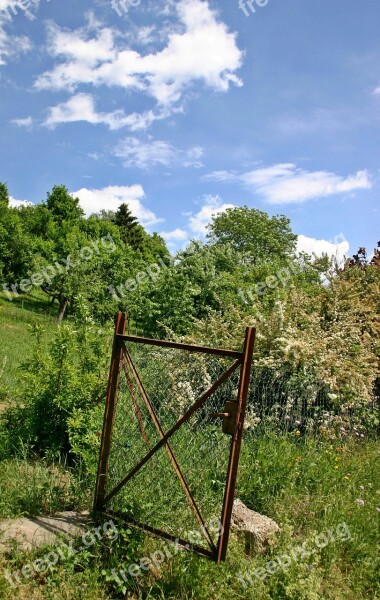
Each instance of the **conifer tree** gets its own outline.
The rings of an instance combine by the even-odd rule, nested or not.
[[[127,204],[123,203],[116,212],[115,221],[120,230],[120,234],[121,238],[125,244],[130,246],[136,250],[143,250],[144,244],[144,231],[142,227],[139,223],[136,217],[133,216]]]

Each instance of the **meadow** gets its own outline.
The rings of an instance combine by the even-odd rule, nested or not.
[[[294,600],[299,599],[380,599],[378,540],[380,494],[379,443],[372,436],[349,436],[334,439],[299,436],[296,431],[275,432],[269,428],[245,434],[237,495],[246,505],[275,519],[282,529],[279,537],[273,541],[265,554],[255,553],[248,557],[244,553],[244,540],[233,534],[226,563],[216,565],[203,558],[184,552],[180,552],[136,578],[127,575],[126,582],[118,573],[161,548],[162,543],[120,524],[118,539],[111,542],[104,541],[61,561],[49,570],[12,587],[5,573],[17,571],[24,565],[44,556],[49,549],[42,549],[29,554],[22,553],[16,548],[1,557],[0,592],[2,598],[55,598],[59,599],[152,598],[215,600],[222,598]],[[94,476],[86,472],[81,462],[71,466],[57,459],[42,459],[27,445],[18,449],[15,455],[2,461],[0,475],[0,518],[50,514],[62,510],[90,508],[93,496]],[[35,323],[44,330],[43,344],[47,343],[55,326],[40,299],[36,298],[22,304],[1,301],[1,327],[8,333],[3,336],[2,354],[9,360],[2,386],[10,400],[12,387],[23,381],[22,354],[17,348],[25,346],[26,356],[35,342],[28,332],[28,326],[35,327]],[[294,558],[286,569],[275,569],[276,559],[293,551]],[[331,531],[343,531],[318,548],[315,540]],[[302,545],[313,551],[307,556],[298,555],[293,550]],[[167,509],[161,504],[162,518]],[[139,489],[133,492],[139,498]]]

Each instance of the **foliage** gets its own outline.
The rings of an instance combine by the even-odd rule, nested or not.
[[[145,232],[127,206],[87,218],[65,186],[54,186],[43,205],[9,208],[6,184],[0,184],[0,280],[9,286],[69,257],[75,267],[61,270],[37,291],[16,297],[13,304],[1,299],[0,402],[10,405],[0,416],[1,510],[3,517],[90,506],[96,473],[112,336],[111,316],[120,309],[129,313],[129,328],[144,335],[241,350],[246,326],[257,326],[255,363],[251,383],[238,493],[247,506],[273,517],[281,524],[282,536],[269,547],[267,554],[244,559],[242,542],[233,538],[227,563],[219,567],[184,552],[138,579],[116,580],[113,573],[159,548],[159,543],[123,528],[117,544],[99,544],[26,583],[23,592],[30,597],[79,598],[163,598],[213,600],[226,598],[289,600],[327,598],[379,598],[380,592],[376,571],[376,533],[373,524],[378,512],[378,445],[373,439],[379,430],[380,280],[379,250],[369,261],[364,247],[340,268],[326,257],[315,260],[295,253],[296,237],[287,218],[244,207],[231,209],[213,218],[206,242],[195,241],[172,259],[161,236]],[[166,429],[216,377],[216,365],[201,355],[193,355],[184,368],[171,352],[154,350],[152,358],[142,352],[135,357],[146,388]],[[207,507],[214,506],[223,487],[223,458],[212,445],[221,434],[218,426],[209,422],[209,405],[193,417],[187,430],[171,440],[181,464],[192,459],[186,476]],[[312,543],[315,536],[345,521],[353,536],[345,543],[336,543],[317,550],[309,560],[299,560],[285,572],[275,573],[253,587],[243,587],[238,573],[264,566],[296,543]],[[169,461],[166,471],[149,486],[139,479],[126,501],[129,509],[141,510],[153,507],[160,517],[176,500]],[[126,410],[115,430],[113,452],[117,459],[110,477],[120,478],[142,449],[130,434]],[[59,328],[48,318],[47,298],[68,318]],[[14,598],[14,591],[0,576],[0,595]],[[13,568],[21,568],[23,559],[16,552],[9,556]],[[204,479],[195,477],[197,464],[208,456],[203,469]],[[112,253],[98,243],[104,237],[112,238]],[[94,248],[92,256],[83,260],[84,247]],[[21,381],[18,365],[26,349]],[[165,516],[175,523],[175,507]],[[169,492],[171,502],[156,501]],[[123,282],[133,282],[129,292]]]
[[[26,448],[22,448],[20,453],[14,458],[2,461],[0,475],[0,486],[2,490],[0,501],[0,518],[8,518],[12,517],[46,515],[59,511],[72,509],[78,503],[78,487],[74,477],[64,464],[42,461],[37,457],[29,456]]]
[[[0,204],[3,204],[7,206],[9,205],[9,194],[7,185],[4,183],[0,182]]]
[[[128,206],[123,202],[118,209],[115,215],[115,223],[119,228],[121,238],[125,245],[129,245],[136,250],[140,250],[143,248],[144,240],[144,231],[136,218],[132,214]]]
[[[272,542],[265,554],[255,553],[249,557],[244,556],[244,540],[232,535],[226,564],[217,565],[198,556],[180,552],[136,578],[128,576],[128,566],[163,549],[163,543],[116,523],[119,533],[117,540],[109,541],[105,538],[90,548],[58,562],[52,569],[26,581],[21,588],[12,588],[2,572],[0,579],[0,594],[7,600],[18,596],[36,598],[130,598],[186,600],[228,600],[232,597],[244,600],[315,600],[319,598],[330,598],[367,600],[379,596],[377,534],[374,522],[377,517],[379,471],[378,466],[378,445],[373,441],[317,442],[311,438],[303,443],[292,435],[280,436],[268,434],[259,438],[248,436],[244,444],[237,495],[249,506],[274,518],[281,527],[281,536]],[[312,556],[293,560],[289,568],[275,572],[261,582],[253,573],[302,544],[314,551]],[[25,556],[14,550],[0,564],[6,571],[13,572],[54,550],[52,546]],[[345,536],[337,536],[324,547],[316,547],[316,536],[332,531],[345,522]],[[126,582],[119,576],[121,568],[126,570]],[[77,502],[81,500],[81,491],[77,487]],[[252,577],[253,585],[249,584],[248,576]],[[357,503],[357,499],[363,500],[363,506]],[[79,539],[74,546],[79,551]],[[16,507],[19,500],[13,496]],[[165,543],[169,551],[173,548]]]
[[[90,411],[93,406],[103,405],[107,379],[108,358],[104,351],[107,346],[107,335],[97,327],[89,314],[87,305],[81,297],[76,300],[76,321],[71,325],[63,325],[57,331],[47,351],[41,342],[41,329],[35,329],[37,341],[34,353],[24,366],[25,372],[25,389],[21,405],[8,409],[2,418],[8,430],[12,446],[17,447],[20,443],[20,439],[29,444],[35,452],[54,456],[69,452],[71,448],[69,436],[69,420],[74,413]]]
[[[58,322],[62,321],[65,314],[73,311],[76,296],[81,295],[93,304],[95,316],[102,322],[118,311],[118,305],[113,302],[109,289],[111,285],[128,278],[145,265],[146,261],[153,262],[168,254],[164,240],[156,234],[150,235],[146,233],[126,205],[122,205],[116,214],[106,210],[98,216],[93,215],[86,219],[77,199],[72,197],[65,186],[56,186],[49,192],[45,203],[13,209],[9,208],[6,202],[0,202],[0,281],[9,286],[15,286],[15,292],[20,293],[37,285],[50,298],[52,303],[58,303]],[[25,289],[19,289],[21,279]],[[6,185],[1,188],[6,195]]]
[[[59,186],[54,186],[51,192],[47,193],[46,206],[52,216],[53,220],[58,224],[65,227],[68,223],[77,222],[85,214],[79,205],[79,199],[71,197],[65,185],[61,185]]]
[[[278,216],[269,217],[267,213],[256,209],[250,209],[245,206],[241,208],[229,208],[224,212],[213,217],[212,222],[209,226],[209,237],[213,243],[230,243],[237,251],[245,253],[250,256],[251,263],[261,259],[270,260],[274,257],[286,258],[294,253],[297,236],[291,231],[289,219],[284,216]]]
[[[0,201],[0,283],[14,283],[19,281],[25,277],[32,265],[33,260],[31,239],[23,228],[19,210],[15,208],[11,208],[5,203]]]

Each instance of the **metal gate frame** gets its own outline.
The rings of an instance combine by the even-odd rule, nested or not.
[[[147,531],[158,537],[177,542],[185,548],[208,558],[218,563],[225,560],[227,551],[242,439],[255,340],[256,330],[251,327],[246,328],[244,344],[242,352],[186,344],[127,335],[125,333],[127,321],[127,313],[117,313],[105,408],[93,511],[122,518],[131,525]],[[223,422],[231,434],[231,443],[225,490],[220,522],[221,528],[216,546],[212,539],[168,441],[171,437],[233,373],[240,366],[240,374],[237,401],[229,402],[229,406],[235,405],[230,413],[217,413],[213,416],[223,417]],[[194,403],[168,432],[164,433],[125,344],[126,341],[169,348],[234,358],[237,359],[200,398]],[[120,490],[152,457],[164,445],[173,467],[195,515],[210,546],[210,550],[194,545],[190,548],[187,542],[165,532],[138,522],[131,518],[107,509],[106,505]],[[136,383],[159,435],[161,439],[156,444],[107,495],[107,484],[109,461],[115,417],[119,380],[122,364],[125,368],[124,359],[132,372]]]

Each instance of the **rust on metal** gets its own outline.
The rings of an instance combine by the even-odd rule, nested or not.
[[[215,554],[208,549],[184,540],[178,536],[173,535],[154,527],[142,523],[134,519],[129,515],[118,511],[104,510],[100,513],[105,517],[117,518],[140,530],[147,531],[157,538],[162,538],[175,543],[182,547],[184,549],[210,559],[214,558]]]
[[[243,353],[238,351],[193,345],[182,343],[173,342],[165,340],[160,340],[135,336],[125,335],[119,335],[120,338],[126,341],[148,345],[153,345],[165,348],[170,348],[184,350],[191,352],[195,352],[221,356],[235,358],[243,358]]]
[[[153,448],[130,472],[104,499],[104,504],[110,501],[120,490],[152,457],[168,440],[181,426],[181,425],[191,417],[194,412],[199,409],[212,394],[222,385],[241,364],[241,359],[239,359],[226,371],[222,375],[198,400],[177,422]]]
[[[112,515],[119,518],[133,526],[146,531],[157,537],[176,543],[186,549],[218,562],[225,560],[228,544],[243,430],[248,394],[255,339],[255,329],[250,327],[246,329],[245,339],[243,352],[144,338],[125,334],[126,322],[126,313],[119,313],[116,322],[104,417],[94,504],[94,509],[105,515]],[[216,546],[207,529],[201,513],[170,445],[169,440],[192,415],[227,381],[239,366],[240,374],[237,401],[227,400],[223,412],[210,413],[209,417],[222,418],[222,431],[232,437],[221,517],[221,532]],[[125,342],[130,342],[233,358],[234,362],[218,379],[185,413],[165,435],[154,407],[147,394],[131,356],[126,347]],[[106,505],[162,447],[165,447],[168,457],[186,495],[189,504],[211,549],[203,548],[159,529],[139,522],[129,515],[108,509]],[[142,438],[147,446],[148,452],[107,495],[107,477],[121,366],[123,366]],[[138,389],[160,438],[153,448],[149,448],[149,440],[145,429],[141,408],[135,396]]]
[[[234,435],[235,432],[236,422],[238,411],[238,403],[235,401],[226,401],[225,406],[225,412],[218,412],[210,413],[209,416],[211,418],[218,418],[222,419],[222,430],[224,434],[230,435]]]
[[[225,560],[227,551],[233,506],[241,447],[242,437],[249,387],[256,332],[255,328],[247,327],[246,331],[243,355],[244,357],[241,369],[238,396],[238,405],[235,429],[231,444],[231,449],[227,476],[227,480],[221,518],[222,532],[219,538],[217,553],[215,558],[217,563]]]
[[[234,401],[226,401],[225,408],[227,416],[223,418],[222,426],[222,430],[225,434],[233,436],[235,432],[236,428],[236,422],[238,414],[238,402]]]
[[[132,381],[129,375],[127,367],[123,359],[123,355],[122,361],[123,369],[126,377],[127,383],[132,399],[136,416],[139,426],[140,432],[145,443],[148,449],[150,449],[149,439],[145,430],[141,409],[135,396],[133,385]]]
[[[115,331],[107,391],[104,416],[97,476],[94,504],[94,510],[98,510],[103,507],[106,490],[109,459],[116,408],[118,384],[119,382],[120,368],[122,353],[122,345],[118,336],[125,333],[127,318],[126,313],[118,313],[115,324]]]
[[[201,513],[197,505],[185,478],[181,470],[175,457],[169,442],[165,442],[165,446],[166,450],[175,472],[185,493],[191,508],[203,531],[207,540],[213,551],[217,550],[214,543],[202,517]],[[136,369],[132,359],[128,351],[124,345],[123,349],[123,353],[132,372],[138,387],[157,431],[162,440],[165,436],[165,435],[152,404],[147,394]]]

